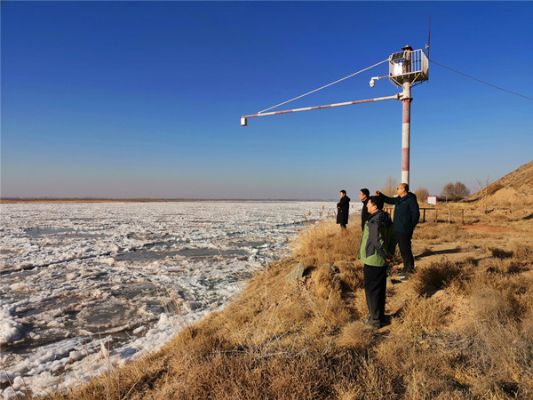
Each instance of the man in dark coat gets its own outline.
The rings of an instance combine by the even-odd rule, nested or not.
[[[408,184],[402,182],[397,188],[397,192],[398,196],[393,198],[387,196],[378,191],[376,192],[386,203],[395,205],[393,222],[393,226],[395,237],[399,247],[403,262],[403,269],[401,273],[406,279],[413,272],[415,268],[411,242],[414,230],[419,220],[420,213],[416,195],[410,192]]]
[[[349,210],[349,206],[350,198],[346,194],[346,190],[341,190],[339,193],[340,200],[337,204],[337,218],[336,223],[340,225],[342,229],[346,229],[346,225],[348,224]]]
[[[368,211],[367,205],[369,197],[370,196],[369,189],[366,188],[362,188],[359,193],[359,197],[363,205],[362,204],[361,215],[361,229],[364,230],[365,222],[369,219],[370,215]]]

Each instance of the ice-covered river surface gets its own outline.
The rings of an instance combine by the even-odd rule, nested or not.
[[[288,251],[288,240],[307,223],[312,223],[331,214],[336,204],[319,202],[167,202],[161,203],[0,204],[0,398],[29,390],[39,394],[72,386],[106,370],[111,365],[118,365],[145,352],[156,350],[178,332],[183,326],[224,305],[252,274]]]

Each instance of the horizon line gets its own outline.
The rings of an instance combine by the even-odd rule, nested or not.
[[[0,197],[0,202],[8,202],[12,201],[17,202],[46,201],[80,201],[123,202],[176,202],[199,201],[311,201],[334,201],[337,199],[325,199],[313,198],[309,199],[297,198],[204,198],[200,197],[196,198],[192,197],[163,197],[159,198],[151,197],[87,197],[83,196],[77,197],[56,197],[50,196],[28,197],[22,197],[11,196],[7,197]]]

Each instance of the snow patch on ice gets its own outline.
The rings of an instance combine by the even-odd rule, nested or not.
[[[21,328],[23,327],[15,320],[14,313],[14,307],[2,306],[0,309],[0,345],[5,345],[14,341],[18,340],[22,335]]]

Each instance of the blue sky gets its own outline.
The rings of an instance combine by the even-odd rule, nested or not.
[[[250,120],[247,128],[239,126],[240,115],[253,113],[382,60],[408,43],[417,49],[425,46],[429,15],[432,19],[431,56],[434,60],[500,86],[533,97],[533,2],[412,3],[344,2],[245,3],[241,2],[3,2],[1,6],[1,113],[1,196],[171,197],[216,198],[334,198],[342,187],[355,197],[359,188],[380,189],[389,175],[400,180],[401,103],[393,101]],[[494,180],[533,158],[533,101],[504,93],[432,64],[430,81],[413,88],[411,143],[411,187],[426,187],[437,194],[446,182],[461,180],[474,192],[482,181]],[[389,95],[399,90],[383,79],[370,90],[369,77],[386,73],[385,64],[373,70],[291,104],[289,108]]]

